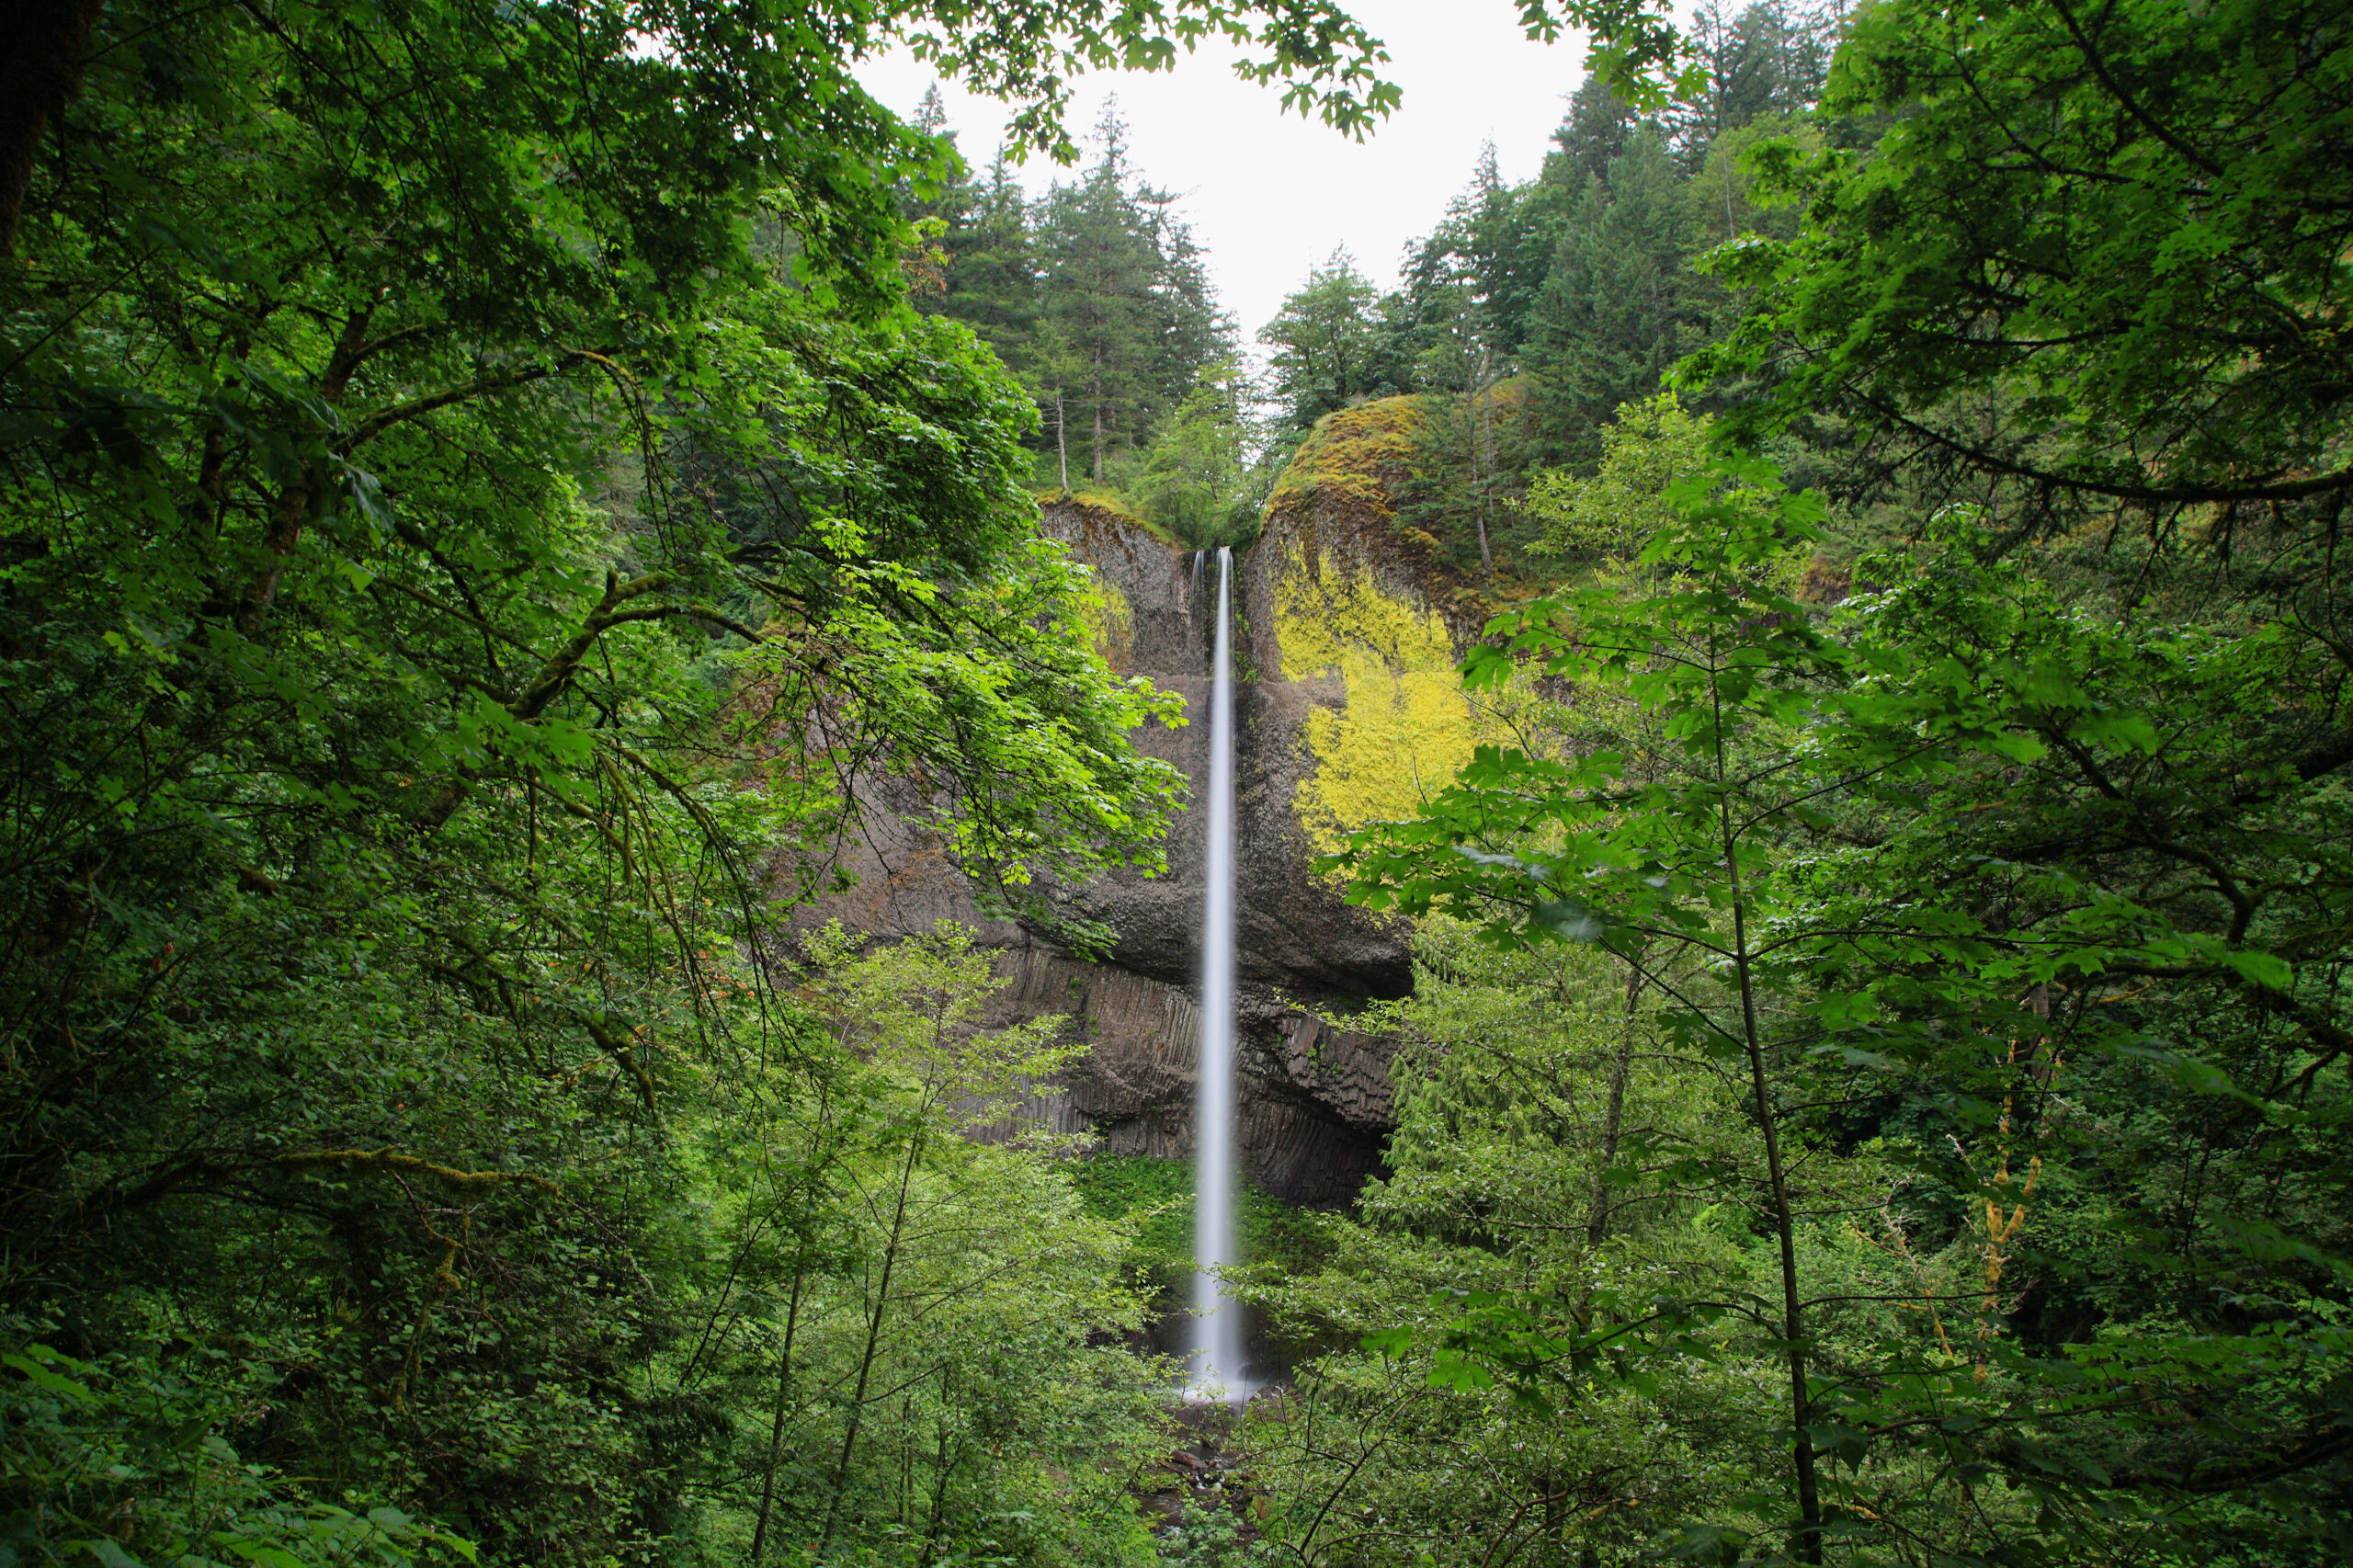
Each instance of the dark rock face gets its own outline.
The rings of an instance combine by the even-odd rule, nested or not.
[[[1235,563],[1238,1050],[1241,1156],[1253,1180],[1286,1202],[1342,1206],[1379,1167],[1391,1117],[1390,1041],[1346,1024],[1369,1000],[1404,995],[1412,983],[1405,930],[1344,903],[1336,886],[1309,869],[1316,847],[1299,813],[1303,784],[1320,765],[1307,736],[1313,714],[1344,709],[1349,687],[1332,673],[1298,671],[1287,679],[1278,634],[1277,578],[1316,518],[1277,511],[1261,543]],[[1119,934],[1107,961],[1090,962],[1008,921],[983,921],[970,889],[931,835],[909,825],[879,793],[867,836],[846,859],[859,885],[822,901],[802,917],[812,925],[831,917],[885,938],[913,935],[949,917],[979,927],[1007,982],[995,1022],[1060,1013],[1087,1042],[1087,1054],[997,1131],[1026,1121],[1097,1133],[1108,1152],[1169,1157],[1190,1155],[1199,1021],[1196,1001],[1205,842],[1201,816],[1186,811],[1172,824],[1165,875],[1112,874],[1083,891],[1082,906]],[[1106,594],[1102,649],[1116,669],[1179,694],[1199,723],[1149,727],[1133,736],[1139,749],[1204,782],[1217,563],[1161,542],[1140,526],[1098,508],[1065,500],[1044,508],[1044,530],[1094,569]],[[1305,556],[1313,571],[1329,545],[1319,540]]]
[[[1057,1012],[1070,1017],[1089,1048],[1051,1093],[1040,1094],[982,1136],[1009,1135],[1024,1122],[1096,1133],[1108,1153],[1168,1158],[1190,1156],[1199,1051],[1199,1012],[1194,992],[1108,963],[1087,963],[1044,943],[1007,949],[999,969],[1011,983],[998,999],[996,1023]],[[1237,999],[1238,1139],[1245,1167],[1260,1186],[1286,1202],[1318,1207],[1344,1206],[1379,1168],[1383,1141],[1390,1129],[1389,1041],[1324,1023],[1271,986],[1244,985]]]
[[[1403,935],[1344,903],[1335,888],[1308,870],[1313,849],[1298,824],[1291,802],[1311,759],[1299,736],[1310,706],[1340,699],[1331,682],[1284,682],[1278,663],[1246,660],[1246,628],[1236,628],[1236,973],[1241,981],[1275,986],[1317,1005],[1354,1006],[1366,998],[1402,996],[1410,987],[1410,961]],[[1160,543],[1140,527],[1092,507],[1064,501],[1044,508],[1044,527],[1091,567],[1126,612],[1113,614],[1104,647],[1115,668],[1181,695],[1198,722],[1176,730],[1155,725],[1134,736],[1138,749],[1176,766],[1191,779],[1205,780],[1218,562]],[[1198,973],[1205,824],[1188,811],[1171,824],[1168,873],[1154,879],[1118,873],[1087,889],[1086,910],[1120,933],[1114,962],[1176,985],[1193,983]],[[1251,557],[1237,560],[1233,597],[1238,616],[1248,590]]]

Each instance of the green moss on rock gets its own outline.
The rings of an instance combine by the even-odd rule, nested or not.
[[[1337,502],[1366,506],[1385,520],[1393,516],[1395,497],[1410,469],[1421,416],[1422,398],[1400,395],[1331,413],[1319,420],[1287,468],[1270,499],[1270,510],[1296,507],[1319,494]]]

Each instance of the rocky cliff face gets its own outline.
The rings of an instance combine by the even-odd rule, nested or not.
[[[1279,494],[1259,542],[1237,560],[1237,957],[1242,1157],[1254,1179],[1287,1202],[1344,1204],[1377,1168],[1391,1119],[1388,1042],[1347,1022],[1369,1000],[1403,995],[1411,983],[1406,931],[1347,905],[1309,862],[1349,826],[1410,811],[1422,791],[1443,784],[1489,727],[1465,700],[1453,672],[1465,614],[1391,528],[1382,498],[1395,458],[1403,401],[1335,415],[1309,444]],[[860,883],[812,912],[885,937],[921,931],[945,916],[981,925],[1010,983],[998,1003],[1003,1017],[1063,1013],[1090,1048],[1062,1086],[1016,1114],[1074,1131],[1094,1129],[1112,1152],[1180,1157],[1190,1153],[1204,826],[1193,812],[1173,824],[1165,876],[1111,876],[1085,891],[1088,911],[1120,934],[1107,962],[1086,962],[1009,922],[981,923],[969,889],[927,835],[908,827],[881,801],[873,833],[850,861]],[[1095,571],[1104,592],[1102,649],[1116,667],[1182,695],[1192,713],[1207,712],[1216,564],[1158,540],[1140,524],[1084,502],[1048,504],[1043,526]],[[1205,780],[1207,724],[1140,732],[1139,748]]]

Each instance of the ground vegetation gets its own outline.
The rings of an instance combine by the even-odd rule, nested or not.
[[[2343,396],[2318,336],[2343,278],[2332,197],[2346,21],[2318,8],[1880,6],[1848,17],[1810,116],[1756,97],[1733,182],[1707,187],[1689,353],[1599,427],[1592,463],[1537,472],[1525,500],[1563,588],[1491,621],[1464,674],[1511,728],[1408,819],[1360,828],[1328,863],[1366,903],[1425,918],[1392,1173],[1347,1224],[1322,1278],[1265,1285],[1268,1305],[1334,1345],[1257,1438],[1290,1489],[1270,1537],[1303,1562],[1404,1561],[2324,1563],[2346,1551],[2348,1262],[2336,1184],[2347,1088],[2345,637]],[[1695,187],[1716,156],[1688,142],[1704,104],[1665,129]]]

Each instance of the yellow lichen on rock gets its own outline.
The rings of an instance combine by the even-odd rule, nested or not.
[[[1449,783],[1481,742],[1500,739],[1500,726],[1472,702],[1461,686],[1453,642],[1442,616],[1382,589],[1369,572],[1324,552],[1311,565],[1303,548],[1294,544],[1273,574],[1274,604],[1283,676],[1291,680],[1338,676],[1346,702],[1339,710],[1318,706],[1308,714],[1303,732],[1313,769],[1298,787],[1293,805],[1311,840],[1322,850],[1335,849],[1347,832],[1368,823],[1413,816],[1423,801]]]
[[[1133,642],[1133,612],[1123,592],[1101,570],[1089,570],[1090,590],[1082,601],[1081,609],[1096,649],[1115,671],[1126,673]]]

